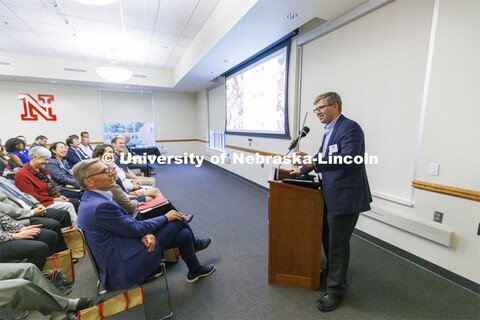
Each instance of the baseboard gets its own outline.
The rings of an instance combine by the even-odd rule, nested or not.
[[[457,284],[478,294],[480,293],[480,284],[463,277],[448,270],[432,263],[395,246],[384,241],[360,230],[354,229],[354,234],[385,249],[399,256],[432,272]]]
[[[269,189],[268,188],[261,185],[250,180],[239,175],[212,163],[205,159],[204,162],[211,166],[221,170],[229,175],[230,175],[259,189],[263,191],[268,193],[269,191]]]

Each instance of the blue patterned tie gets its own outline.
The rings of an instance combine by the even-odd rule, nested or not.
[[[13,190],[7,187],[1,183],[0,182],[0,187],[7,191],[8,192],[14,197],[23,201],[29,206],[32,207],[34,206],[32,202],[27,198],[21,194],[16,192]]]

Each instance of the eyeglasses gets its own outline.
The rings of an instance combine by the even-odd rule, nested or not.
[[[92,177],[97,175],[104,174],[108,175],[113,172],[116,172],[116,169],[114,168],[108,168],[106,169],[101,171],[97,173],[87,176],[85,179]]]
[[[313,109],[313,110],[315,113],[324,109],[329,106],[333,105],[334,104],[330,104],[321,106],[318,107]]]

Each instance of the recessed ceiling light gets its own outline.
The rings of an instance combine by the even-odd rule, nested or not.
[[[286,17],[289,20],[293,20],[297,18],[298,17],[298,13],[292,12],[291,12],[287,14]]]
[[[225,63],[229,63],[231,61],[227,59],[224,60]]]
[[[49,81],[52,83],[56,83],[58,81],[54,80]]]

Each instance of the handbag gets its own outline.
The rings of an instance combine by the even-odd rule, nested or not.
[[[140,285],[139,287],[129,290],[106,301],[95,306],[82,310],[78,312],[78,320],[98,320],[121,312],[142,304],[144,304],[143,289]]]
[[[73,258],[80,258],[85,256],[85,249],[84,240],[80,232],[77,228],[73,226],[68,226],[70,227],[62,228],[62,231],[63,237],[68,248],[72,250],[72,254]]]
[[[71,249],[67,249],[69,250],[62,251],[54,254],[50,257],[47,258],[43,271],[51,270],[50,274],[46,275],[46,277],[50,277],[54,274],[55,270],[59,269],[63,275],[63,284],[72,284],[75,280],[75,275],[73,263],[73,258]]]
[[[178,262],[179,260],[179,253],[178,248],[173,248],[164,251],[164,255],[165,261],[170,262]]]

